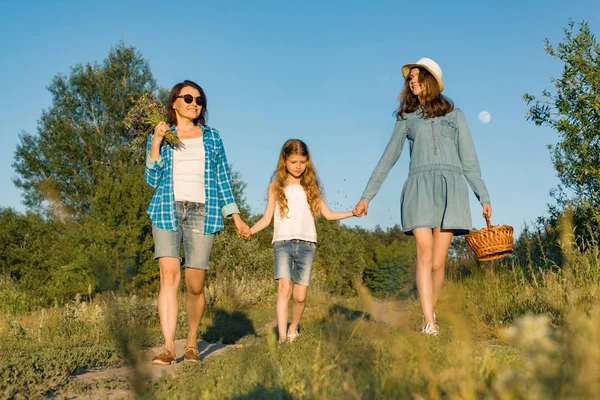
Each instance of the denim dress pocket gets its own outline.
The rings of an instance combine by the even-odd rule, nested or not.
[[[454,141],[456,138],[456,134],[457,128],[456,124],[452,121],[448,120],[442,120],[441,122],[441,126],[440,130],[442,135],[443,136],[450,139]]]

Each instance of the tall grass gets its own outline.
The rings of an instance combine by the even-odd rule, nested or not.
[[[273,332],[275,284],[271,279],[239,277],[233,271],[216,278],[207,289],[209,309],[201,332],[207,340],[244,343],[244,347],[234,349],[196,365],[182,365],[173,376],[149,383],[143,374],[129,386],[132,392],[158,398],[275,399],[293,398],[530,399],[567,398],[598,398],[600,377],[595,371],[600,361],[600,253],[596,243],[580,251],[574,249],[567,228],[561,237],[565,263],[562,268],[538,269],[533,265],[495,264],[473,267],[467,274],[451,274],[436,311],[441,331],[439,338],[420,335],[421,315],[417,298],[385,302],[375,299],[363,288],[355,298],[333,297],[320,290],[318,283],[310,289],[306,313],[301,324],[301,334],[293,344],[278,345]],[[137,363],[138,350],[160,344],[160,332],[154,299],[105,296],[88,303],[77,300],[64,307],[16,315],[7,312],[0,322],[0,397],[37,397],[65,389],[68,376],[84,368]],[[179,332],[185,336],[185,313],[180,313]]]
[[[421,322],[420,309],[415,298],[400,302],[383,302],[373,299],[365,289],[356,299],[314,298],[308,303],[318,311],[305,319],[301,335],[294,344],[278,346],[271,332],[265,332],[265,339],[250,347],[233,351],[225,357],[208,361],[200,366],[183,369],[178,375],[153,384],[152,393],[159,398],[314,398],[515,399],[598,398],[600,378],[596,371],[600,361],[600,303],[599,299],[600,261],[597,245],[588,246],[585,251],[576,251],[566,229],[561,238],[565,262],[564,268],[545,269],[507,264],[491,264],[479,266],[470,273],[449,280],[437,310],[441,332],[440,338],[424,336],[418,332]]]
[[[278,345],[271,331],[253,346],[229,352],[226,356],[209,360],[199,366],[184,368],[175,376],[153,384],[152,393],[159,398],[358,398],[475,399],[486,398],[513,399],[597,398],[600,380],[595,371],[600,362],[600,303],[596,297],[598,272],[592,273],[585,264],[598,261],[593,254],[580,254],[569,272],[539,272],[535,281],[527,279],[513,268],[478,273],[465,280],[449,282],[437,312],[442,332],[439,338],[424,336],[417,331],[422,320],[416,299],[395,303],[380,303],[363,290],[358,299],[331,299],[316,306],[322,310],[306,318],[299,338],[294,344]]]
[[[0,289],[0,299],[9,300],[0,309],[0,383],[0,398],[35,398],[49,395],[64,387],[70,376],[79,372],[98,367],[118,367],[126,364],[136,367],[143,359],[142,350],[162,344],[162,340],[155,297],[147,298],[135,296],[122,297],[109,293],[97,296],[90,302],[83,301],[79,295],[71,302],[63,306],[29,312],[28,299],[17,291],[10,281]],[[261,304],[274,295],[276,288],[272,279],[239,277],[233,271],[221,275],[211,281],[206,290],[208,308],[200,332],[207,340],[233,343],[246,333],[255,331],[251,323],[242,312],[252,306]],[[178,338],[184,338],[187,332],[187,321],[183,300],[185,294],[181,293],[177,328]],[[136,384],[145,379],[142,368],[133,368],[138,377],[132,381]],[[146,390],[138,386],[136,393],[143,394]]]

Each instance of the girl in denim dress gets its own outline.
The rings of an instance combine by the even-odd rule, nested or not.
[[[298,325],[304,310],[310,279],[317,239],[314,218],[320,214],[328,220],[340,220],[354,216],[352,211],[331,211],[322,198],[322,190],[308,148],[305,143],[297,139],[290,139],[285,142],[280,152],[276,170],[273,174],[268,190],[267,205],[263,216],[249,231],[253,235],[270,225],[271,219],[275,217],[273,238],[275,265],[275,278],[278,282],[278,287],[276,311],[279,337],[279,344],[288,341],[293,342],[298,335]],[[293,293],[292,320],[288,330],[288,303]]]
[[[416,282],[424,318],[423,333],[434,335],[439,333],[434,310],[444,280],[445,264],[452,236],[467,234],[472,228],[467,186],[467,182],[482,205],[484,216],[491,217],[491,208],[489,195],[481,175],[480,167],[470,132],[463,111],[454,108],[453,102],[441,94],[444,87],[441,67],[431,59],[423,58],[415,63],[403,66],[402,74],[406,78],[404,88],[400,95],[400,105],[397,111],[397,121],[390,140],[382,156],[374,170],[360,200],[353,210],[359,215],[367,214],[369,203],[379,190],[391,169],[400,157],[405,141],[409,140],[410,160],[409,175],[403,187],[401,198],[401,217],[403,231],[408,235],[414,235],[417,246],[417,261]]]

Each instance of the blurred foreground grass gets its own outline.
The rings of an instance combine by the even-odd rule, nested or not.
[[[181,365],[175,374],[152,382],[141,373],[133,382],[123,378],[90,386],[69,384],[69,376],[90,368],[140,364],[140,350],[162,344],[154,298],[99,296],[90,303],[77,299],[68,306],[15,315],[8,313],[0,319],[0,398],[34,398],[52,396],[88,396],[103,388],[118,387],[145,397],[226,399],[347,398],[475,399],[484,398],[512,399],[597,398],[600,391],[600,376],[595,372],[600,362],[600,259],[597,247],[590,247],[586,253],[572,253],[566,268],[549,271],[537,271],[519,266],[481,269],[448,281],[437,309],[441,334],[438,338],[420,335],[421,317],[417,299],[384,302],[375,300],[363,289],[357,298],[339,298],[311,289],[300,335],[294,344],[277,345],[274,333],[274,283],[270,280],[237,283],[231,279],[209,288],[209,308],[201,329],[203,339],[213,342],[244,344],[196,365]],[[185,338],[185,313],[180,313],[178,335]]]

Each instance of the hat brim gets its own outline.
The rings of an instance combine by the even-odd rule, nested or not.
[[[404,77],[405,78],[407,78],[409,74],[411,69],[417,67],[423,68],[425,69],[432,74],[432,75],[436,80],[437,81],[440,88],[440,92],[443,91],[444,87],[444,83],[443,82],[434,71],[433,71],[426,65],[422,64],[410,63],[412,64],[407,64],[403,66],[401,70]]]

